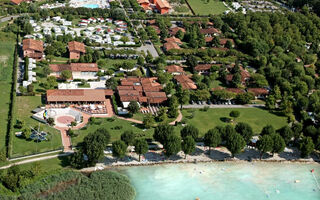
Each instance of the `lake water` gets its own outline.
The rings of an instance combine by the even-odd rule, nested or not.
[[[277,163],[234,163],[230,162],[226,163],[218,162],[216,163],[177,164],[131,167],[121,168],[121,172],[129,176],[137,192],[137,200],[193,200],[197,198],[201,200],[258,200],[262,199],[283,200],[320,200],[320,191],[317,187],[315,179],[310,171],[311,169],[315,170],[314,175],[320,184],[320,164],[305,164],[295,163],[291,164]],[[296,179],[301,182],[295,183]]]

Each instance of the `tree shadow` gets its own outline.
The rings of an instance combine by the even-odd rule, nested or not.
[[[211,149],[210,156],[209,153],[209,148],[206,153],[210,159],[223,161],[224,160],[226,159],[224,158],[230,158],[230,154],[224,152],[218,151],[214,149]]]
[[[277,155],[281,158],[283,158],[287,160],[294,160],[298,158],[300,158],[300,153],[298,149],[296,148],[289,148],[291,149],[287,149],[290,151],[286,151],[279,154]]]
[[[43,93],[47,92],[45,91],[47,90],[43,89],[38,88],[37,90],[36,88],[36,92]]]
[[[222,122],[229,123],[231,122],[231,119],[227,117],[220,117],[220,119]]]
[[[60,161],[60,165],[63,167],[71,166],[70,165],[70,156],[72,155],[67,155],[69,156],[58,156],[58,160]]]
[[[197,156],[202,155],[205,151],[197,147],[196,148],[195,150],[191,155]]]

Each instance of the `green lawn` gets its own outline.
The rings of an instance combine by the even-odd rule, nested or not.
[[[106,70],[111,69],[115,71],[116,71],[115,65],[125,63],[123,62],[128,62],[136,64],[137,62],[137,60],[131,59],[113,59],[105,58],[107,59],[102,59],[106,61],[106,66],[103,66],[100,68]]]
[[[0,150],[4,149],[7,129],[7,122],[9,109],[10,97],[10,93],[12,81],[13,61],[14,48],[14,44],[15,44],[13,39],[4,36],[4,35],[0,34],[0,87],[0,94],[1,98],[0,103]]]
[[[32,127],[37,127],[40,123],[40,129],[50,134],[53,138],[49,141],[44,141],[37,143],[33,141],[28,141],[21,138],[15,137],[13,132],[13,145],[11,157],[15,157],[20,156],[32,154],[39,152],[43,152],[55,149],[58,149],[62,147],[61,140],[61,136],[59,131],[55,129],[37,121],[31,118],[32,114],[31,111],[37,107],[42,105],[41,98],[40,96],[20,96],[16,98],[16,109],[15,107],[16,119],[22,120],[25,122],[25,126],[29,128]],[[14,129],[14,132],[20,131],[22,130]]]
[[[215,14],[221,14],[228,9],[227,8],[222,2],[223,1],[215,0],[187,0],[191,7],[195,13],[196,14],[204,15]]]
[[[286,117],[279,116],[270,113],[266,110],[258,108],[239,108],[235,109],[231,108],[213,108],[215,109],[210,109],[206,112],[198,109],[185,109],[182,111],[184,118],[188,124],[194,125],[200,130],[200,134],[203,135],[210,129],[218,125],[226,125],[231,123],[223,122],[225,118],[229,117],[229,113],[233,110],[237,110],[240,111],[240,117],[235,122],[245,122],[251,125],[253,129],[254,133],[259,133],[265,125],[271,124],[277,129],[287,124],[287,120]],[[194,117],[190,119],[190,117],[194,110]]]
[[[127,121],[115,118],[96,118],[95,124],[92,125],[88,124],[84,131],[82,128],[82,130],[74,131],[79,134],[77,137],[73,137],[72,139],[72,143],[74,146],[83,141],[83,138],[88,134],[93,132],[99,128],[106,128],[109,132],[111,135],[111,142],[120,139],[121,134],[125,131],[130,130],[131,130],[135,133],[137,137],[148,138],[152,138],[153,133],[153,129],[149,129],[143,132],[144,128],[140,125]]]

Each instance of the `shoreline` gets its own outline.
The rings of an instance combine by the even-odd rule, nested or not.
[[[200,153],[192,155],[188,155],[185,160],[184,155],[181,151],[177,156],[172,156],[171,159],[163,160],[164,156],[157,152],[147,152],[156,158],[153,160],[143,161],[139,162],[136,154],[128,155],[125,160],[121,160],[117,161],[111,156],[105,156],[105,161],[96,164],[96,166],[83,169],[79,171],[87,172],[110,169],[118,169],[126,167],[151,166],[171,164],[186,164],[209,163],[266,163],[281,163],[288,164],[292,163],[311,164],[320,164],[320,159],[314,156],[307,159],[298,158],[293,156],[294,157],[287,158],[281,157],[277,155],[260,160],[257,155],[252,153],[249,149],[232,159],[229,155],[223,154],[227,152],[224,148],[220,148],[220,149],[212,151],[210,155],[205,154],[205,151],[199,149]],[[148,157],[148,155],[145,156]]]

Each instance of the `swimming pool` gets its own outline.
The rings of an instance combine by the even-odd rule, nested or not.
[[[197,164],[180,164],[151,166],[127,167],[120,170],[129,177],[136,190],[137,195],[135,200],[144,200],[148,199],[159,200],[193,200],[197,198],[204,200],[258,200],[262,199],[285,200],[320,200],[320,191],[317,187],[315,178],[320,182],[320,164],[280,163],[199,163]],[[314,178],[310,171],[311,169],[315,169]]]
[[[94,9],[95,8],[99,8],[99,5],[97,4],[86,4],[84,5],[83,6],[83,7],[88,8]]]

